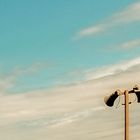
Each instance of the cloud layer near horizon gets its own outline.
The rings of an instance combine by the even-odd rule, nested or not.
[[[136,84],[140,85],[140,58],[136,58],[136,59],[112,66],[102,68],[100,71],[93,71],[97,74],[94,75],[92,71],[88,71],[88,75],[85,76],[87,79],[79,84],[75,84],[54,88],[50,90],[44,89],[40,89],[23,93],[10,95],[3,92],[0,99],[0,138],[4,140],[10,140],[11,136],[15,140],[34,140],[43,139],[47,138],[51,140],[57,140],[59,139],[64,140],[66,139],[71,140],[71,139],[75,140],[80,139],[84,140],[86,139],[90,140],[104,137],[104,140],[112,139],[116,140],[122,136],[123,129],[123,115],[122,108],[117,110],[113,108],[114,109],[107,108],[104,104],[103,100],[104,96],[111,93],[115,90],[119,88],[123,90],[126,89],[131,89]],[[135,122],[133,115],[132,118],[133,122],[132,123],[133,130],[135,130],[135,136],[133,135],[134,138],[140,138],[138,131],[140,127],[139,123],[139,113],[137,112],[139,107],[137,104],[133,104],[134,113],[135,117]],[[100,73],[104,73],[104,75],[100,75]],[[116,113],[121,115],[114,115]]]

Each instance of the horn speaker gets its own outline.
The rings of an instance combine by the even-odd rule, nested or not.
[[[109,96],[106,96],[104,99],[105,102],[107,106],[112,107],[113,106],[115,101],[119,95],[117,91],[114,92],[114,93]],[[140,97],[140,96],[139,95],[139,97]]]
[[[135,93],[137,97],[137,102],[140,103],[140,91],[136,91]]]

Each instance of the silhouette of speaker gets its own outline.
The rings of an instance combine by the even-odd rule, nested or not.
[[[107,96],[104,98],[104,102],[105,102],[107,106],[112,107],[113,106],[115,101],[119,95],[118,91],[115,91],[114,93],[109,96]]]
[[[135,95],[136,93],[137,98],[137,102],[140,103],[140,91],[138,85],[134,85],[136,86],[133,88]]]
[[[137,97],[137,102],[140,103],[140,91],[136,91],[135,93]]]

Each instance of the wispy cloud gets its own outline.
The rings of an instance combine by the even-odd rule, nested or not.
[[[75,39],[78,39],[92,35],[98,34],[105,31],[107,27],[107,25],[103,24],[99,24],[95,26],[88,27],[82,30],[76,34]]]
[[[132,49],[138,47],[140,47],[140,39],[134,39],[136,40],[132,40],[122,43],[123,44],[118,44],[118,46],[116,46],[116,48],[121,49],[126,49],[124,50],[128,49]]]
[[[79,134],[76,138],[82,139],[82,133],[86,131],[85,138],[94,139],[105,137],[104,139],[107,140],[109,136],[110,140],[112,138],[120,135],[122,131],[121,127],[122,121],[120,122],[123,118],[119,115],[114,115],[114,110],[112,111],[106,108],[103,101],[103,97],[108,94],[119,88],[123,89],[128,88],[132,88],[136,84],[140,83],[139,76],[140,78],[140,57],[139,57],[129,61],[122,62],[118,64],[110,66],[106,66],[100,69],[94,70],[87,70],[84,74],[85,79],[80,83],[67,86],[56,87],[51,89],[45,89],[33,90],[28,92],[24,92],[19,94],[8,95],[2,94],[0,97],[0,134],[7,140],[5,133],[3,133],[2,128],[5,127],[12,129],[12,135],[9,131],[9,136],[11,136],[16,133],[16,134],[13,138],[18,140],[17,135],[20,131],[24,132],[25,138],[20,136],[22,140],[26,139],[37,140],[41,136],[48,137],[52,140],[57,140],[61,135],[61,139],[64,140],[70,135],[71,129],[73,133]],[[137,123],[139,119],[139,114],[135,110],[135,123]],[[29,135],[37,129],[39,133],[34,133],[30,139]],[[120,113],[121,114],[121,110],[115,110],[116,114]],[[134,104],[134,108],[138,110],[140,108],[135,106]],[[114,139],[117,140],[118,138]]]
[[[4,74],[4,75],[0,77],[0,92],[3,93],[7,91],[5,90],[7,90],[15,86],[16,86],[16,82],[19,77],[20,79],[20,76],[26,75],[37,74],[35,73],[42,71],[40,70],[45,69],[49,67],[50,67],[50,65],[45,63],[36,63],[29,66],[30,67],[23,68],[19,67],[15,67],[9,74]]]
[[[67,82],[66,80],[61,82],[63,86],[64,83],[71,84],[69,83],[73,83],[77,84],[80,83],[84,81],[90,80],[94,80],[109,76],[125,72],[130,69],[138,65],[140,65],[140,57],[135,58],[130,60],[124,60],[119,63],[115,64],[102,66],[98,68],[94,69],[96,68],[90,69],[80,70],[74,71],[69,74],[70,76],[65,75],[65,79],[67,79]],[[62,80],[60,79],[59,79],[60,81]],[[134,43],[133,44],[134,46]],[[71,80],[68,80],[69,79]]]
[[[140,21],[140,2],[139,2],[132,4],[127,7],[123,10],[117,13],[116,13],[107,19],[103,22],[100,23],[96,25],[94,25],[90,27],[88,27],[78,32],[75,37],[77,39],[89,36],[98,34],[103,32],[114,26],[117,26],[119,24],[125,24],[133,22]]]
[[[95,70],[90,69],[90,70],[85,71],[85,75],[88,81],[88,79],[96,79],[112,75],[118,74],[126,71],[138,65],[140,65],[140,57],[138,57],[136,58],[131,60],[127,60],[120,63],[108,66],[103,66]]]

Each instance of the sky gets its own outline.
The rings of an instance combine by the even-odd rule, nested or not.
[[[67,140],[74,140],[109,139],[123,139],[123,107],[115,108],[111,109],[106,107],[103,101],[104,96],[119,88],[123,90],[128,89],[132,89],[135,84],[140,84],[139,76],[140,72],[140,0],[119,0],[115,1],[109,0],[73,0],[69,1],[63,0],[11,0],[0,0],[0,15],[1,19],[0,26],[0,104],[0,139],[5,140],[37,140]],[[132,138],[136,140],[140,138],[138,131],[140,129],[139,120],[138,106],[136,102],[132,107],[133,111],[131,118],[132,120],[132,134]]]

